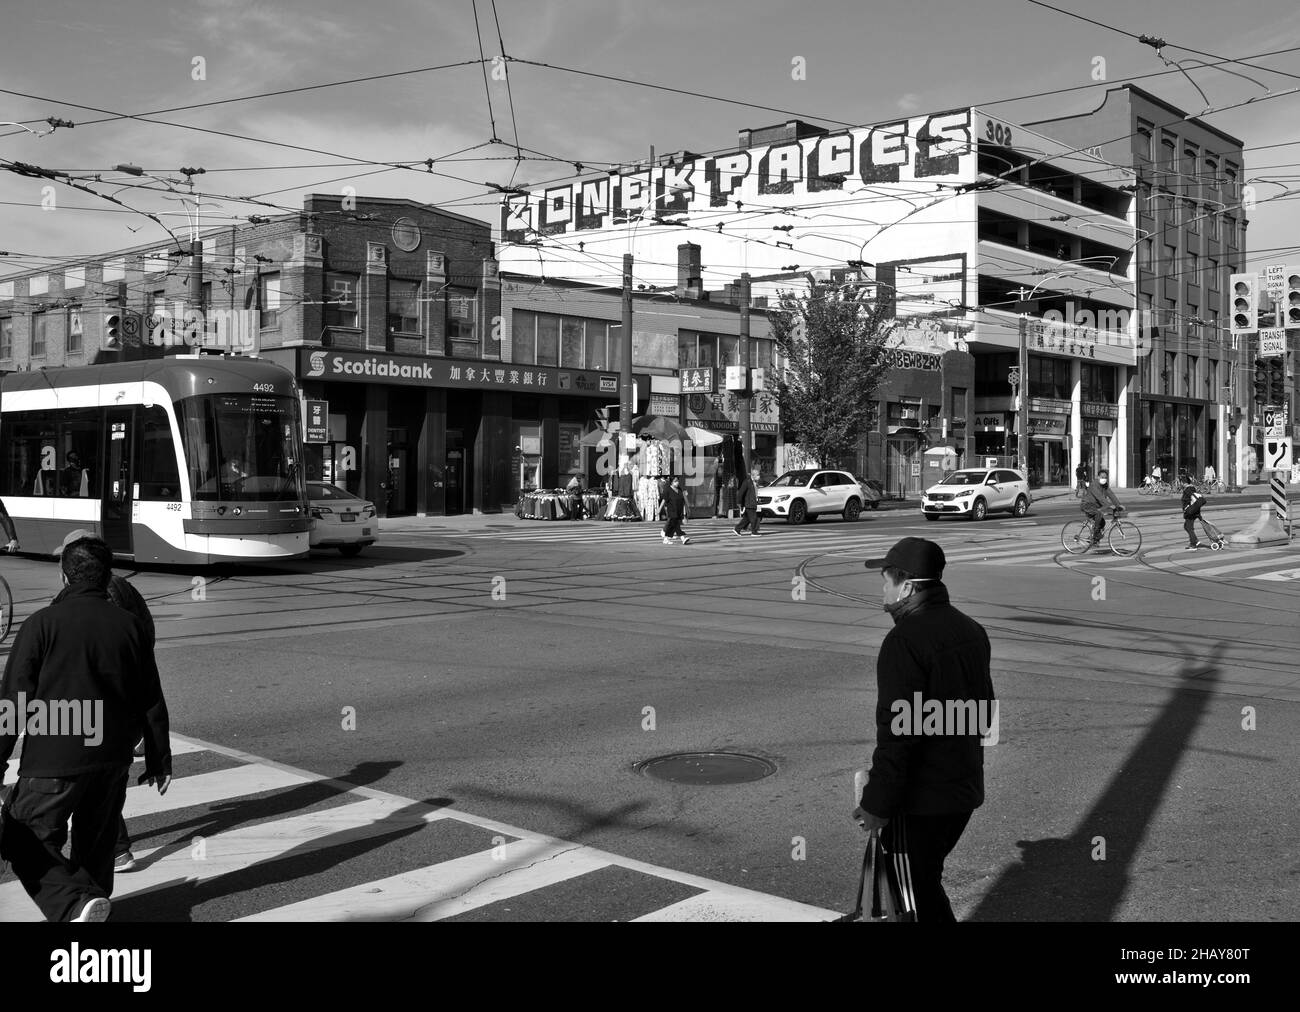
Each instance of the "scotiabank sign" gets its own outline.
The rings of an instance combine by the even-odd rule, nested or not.
[[[581,396],[619,395],[619,378],[616,374],[476,360],[464,360],[369,353],[300,349],[298,362],[300,379],[341,382],[382,383],[402,385],[527,392],[543,392]],[[645,391],[649,389],[648,379],[643,377]]]

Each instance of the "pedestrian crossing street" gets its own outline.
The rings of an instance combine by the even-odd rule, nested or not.
[[[112,921],[612,921],[828,921],[840,913],[633,860],[463,812],[438,799],[422,802],[327,779],[173,734],[174,780],[164,796],[151,787],[130,786],[125,809],[138,869],[115,875]],[[0,883],[0,922],[40,922],[42,916],[7,867]],[[6,786],[16,780],[16,756],[5,775]],[[138,759],[130,783],[143,768]]]
[[[1227,544],[1221,551],[1187,551],[1181,521],[1173,518],[1139,517],[1143,538],[1141,558],[1118,558],[1104,549],[1080,556],[1067,556],[1061,549],[1060,530],[1068,518],[1041,520],[990,520],[981,525],[944,521],[923,525],[924,534],[943,545],[949,564],[1055,569],[1102,568],[1120,571],[1161,571],[1206,579],[1255,580],[1278,583],[1300,581],[1300,542],[1263,549],[1239,549]],[[813,555],[844,558],[882,556],[897,539],[914,530],[873,533],[869,521],[845,525],[834,521],[792,529],[782,522],[763,526],[758,540],[733,535],[731,521],[697,521],[687,527],[690,545],[662,545],[660,525],[647,523],[553,523],[520,521],[517,525],[443,535],[458,540],[534,544],[555,543],[619,547],[637,546],[669,552],[711,551],[803,558]]]

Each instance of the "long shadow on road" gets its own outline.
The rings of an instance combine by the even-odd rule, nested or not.
[[[1220,641],[1205,659],[1184,658],[1180,682],[1156,719],[1116,771],[1109,784],[1069,838],[1018,841],[1020,862],[1005,869],[968,918],[972,921],[1108,921],[1115,918],[1130,882],[1132,867],[1140,851],[1148,827],[1160,805],[1176,769],[1210,703],[1225,645]],[[1104,845],[1104,860],[1095,857]]]

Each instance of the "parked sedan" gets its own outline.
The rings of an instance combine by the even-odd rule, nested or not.
[[[757,504],[760,515],[766,518],[786,518],[791,525],[798,525],[822,515],[839,514],[849,521],[857,520],[868,495],[857,479],[847,472],[821,469],[803,469],[784,473],[770,484],[757,491]]]
[[[313,520],[310,536],[311,549],[335,547],[346,557],[353,557],[377,540],[378,532],[377,512],[373,503],[364,500],[342,488],[327,483],[307,482],[310,511]]]
[[[939,483],[925,490],[922,496],[921,508],[927,520],[932,521],[943,515],[965,516],[977,521],[983,519],[991,511],[1006,511],[1018,517],[1025,516],[1031,501],[1027,479],[1018,472],[1006,469],[975,469],[952,472]]]

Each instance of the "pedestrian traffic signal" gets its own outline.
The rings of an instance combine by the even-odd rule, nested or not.
[[[123,313],[116,311],[105,315],[105,331],[104,344],[105,348],[114,349],[122,347],[122,335]]]
[[[1291,266],[1286,269],[1286,288],[1283,299],[1284,321],[1279,321],[1277,325],[1289,328],[1300,328],[1300,266]]]
[[[1269,377],[1267,360],[1261,359],[1256,359],[1255,364],[1253,388],[1254,401],[1256,405],[1263,405],[1269,402]]]
[[[1257,274],[1245,273],[1230,275],[1230,292],[1231,296],[1230,317],[1230,331],[1234,334],[1254,333],[1258,328],[1257,311],[1259,303],[1259,278]]]
[[[1281,357],[1275,357],[1267,360],[1268,370],[1268,402],[1277,405],[1286,405],[1285,360]]]

